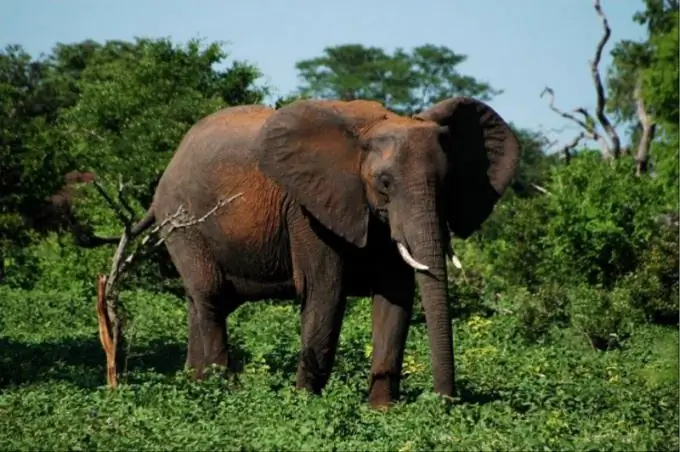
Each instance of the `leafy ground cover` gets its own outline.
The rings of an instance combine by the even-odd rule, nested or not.
[[[540,342],[528,343],[518,335],[515,315],[474,316],[454,321],[460,398],[454,405],[433,395],[425,325],[415,320],[408,342],[402,400],[387,413],[372,411],[365,402],[370,355],[370,301],[365,299],[354,300],[346,316],[334,374],[324,396],[315,397],[293,390],[299,335],[297,310],[293,304],[252,304],[241,307],[229,320],[232,355],[243,366],[237,380],[211,379],[202,383],[193,383],[182,369],[186,336],[185,306],[177,298],[142,291],[125,293],[125,300],[134,317],[130,355],[123,385],[113,393],[105,388],[104,357],[97,334],[93,298],[68,292],[32,291],[0,288],[0,450],[162,449],[167,450],[390,450],[678,450],[677,329],[651,325],[640,326],[622,348],[606,351],[593,350],[579,333],[569,329],[555,329]]]

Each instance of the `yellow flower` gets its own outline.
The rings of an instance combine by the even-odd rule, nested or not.
[[[412,374],[420,372],[424,370],[425,366],[422,364],[416,362],[413,356],[408,355],[404,357],[403,372],[405,374]]]

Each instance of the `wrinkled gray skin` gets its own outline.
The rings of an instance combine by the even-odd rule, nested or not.
[[[373,296],[373,348],[369,401],[373,407],[385,406],[398,397],[404,349],[411,315],[416,281],[420,287],[430,342],[435,391],[446,396],[454,395],[454,364],[451,321],[447,304],[446,257],[451,232],[465,239],[486,219],[515,174],[521,146],[506,123],[488,105],[469,98],[453,98],[441,102],[414,117],[397,116],[373,101],[299,101],[277,110],[262,106],[240,106],[219,111],[201,120],[185,136],[159,183],[151,206],[134,235],[171,215],[183,204],[194,217],[201,217],[222,199],[242,192],[241,196],[198,225],[174,231],[165,243],[188,294],[189,336],[187,363],[200,379],[207,365],[227,365],[227,316],[246,300],[301,298],[301,346],[296,385],[318,394],[327,382],[333,364],[347,296]]]

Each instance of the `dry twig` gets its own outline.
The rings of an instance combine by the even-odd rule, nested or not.
[[[203,223],[220,209],[240,197],[242,193],[221,199],[213,208],[200,217],[191,216],[184,206],[180,205],[175,212],[157,224],[144,236],[135,249],[128,251],[130,244],[136,238],[131,236],[131,232],[135,223],[134,218],[134,213],[125,195],[126,186],[121,179],[118,184],[117,203],[106,191],[99,182],[93,181],[97,190],[115,212],[123,225],[124,230],[112,259],[109,275],[98,275],[98,290],[97,309],[100,337],[107,359],[107,382],[110,388],[115,388],[117,384],[116,375],[116,365],[119,353],[124,342],[123,327],[123,322],[119,313],[122,307],[119,301],[119,286],[122,278],[133,264],[142,255],[161,245],[170,235],[180,229],[191,227]],[[157,240],[151,243],[152,238],[160,236]]]

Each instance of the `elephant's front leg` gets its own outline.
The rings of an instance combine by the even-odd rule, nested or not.
[[[318,289],[312,289],[303,299],[301,317],[301,350],[296,379],[296,387],[300,389],[304,388],[318,395],[328,382],[334,362],[343,318],[346,305],[346,298],[342,292],[339,281],[336,288],[328,284],[321,284]]]
[[[382,268],[378,277],[374,282],[372,316],[372,353],[371,376],[369,390],[369,404],[375,408],[387,406],[399,397],[402,366],[407,335],[412,312],[415,287],[414,276],[412,270],[400,262],[395,265],[384,265],[377,268]]]
[[[341,257],[321,239],[313,229],[306,227],[299,227],[301,221],[291,234],[291,246],[293,266],[293,273],[296,290],[301,300],[301,348],[296,378],[296,388],[306,389],[316,394],[320,393],[330,378],[346,305],[346,295],[342,286],[343,280],[344,263]]]

